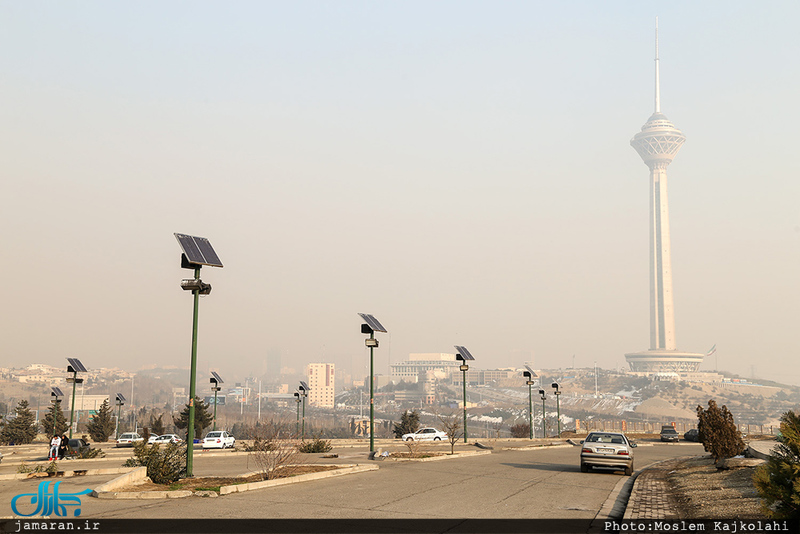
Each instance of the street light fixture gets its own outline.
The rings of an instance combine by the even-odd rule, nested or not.
[[[181,268],[189,269],[194,271],[194,278],[181,280],[182,289],[192,292],[194,299],[189,395],[189,407],[187,437],[187,452],[186,469],[187,477],[193,477],[193,448],[195,428],[195,406],[194,406],[196,379],[197,343],[199,295],[208,295],[211,291],[211,285],[203,283],[200,279],[200,270],[203,265],[219,267],[223,267],[221,261],[207,238],[175,233],[175,237],[178,241],[182,250],[181,261]]]
[[[51,401],[54,405],[53,418],[53,435],[56,435],[56,430],[57,414],[59,410],[59,397],[63,397],[64,395],[61,389],[57,387],[51,387]]]
[[[379,321],[372,314],[357,313],[365,321],[361,326],[361,334],[369,334],[370,337],[365,340],[365,344],[370,350],[370,452],[374,452],[374,359],[374,349],[379,346],[378,340],[374,338],[374,332],[381,332],[386,333],[387,331]]]
[[[546,424],[546,407],[545,409],[546,394],[545,390],[541,389],[540,388],[539,392],[542,402],[542,416],[543,414],[542,423],[542,427],[543,437],[547,439]]]
[[[218,393],[221,389],[219,386],[219,384],[224,382],[218,374],[214,371],[211,371],[212,377],[210,378],[211,388],[214,393],[214,409],[213,430],[216,431],[217,404],[217,397]]]
[[[526,383],[529,389],[529,429],[530,439],[533,439],[533,426],[532,403],[532,387],[535,383],[533,379],[538,376],[536,374],[529,366],[525,365],[526,369],[522,374],[527,378]]]
[[[83,382],[82,378],[77,378],[77,373],[80,372],[88,372],[87,371],[83,364],[76,358],[67,358],[69,364],[67,367],[67,372],[73,374],[73,376],[66,379],[68,383],[72,383],[73,387],[71,405],[69,439],[72,439],[75,403],[76,385]]]
[[[294,394],[297,406],[296,432],[296,435],[300,435],[300,409],[301,397],[301,393],[296,391]]]
[[[463,362],[459,368],[462,372],[463,400],[463,413],[464,435],[464,443],[467,443],[468,439],[467,428],[467,414],[466,383],[466,372],[469,368],[467,361],[472,361],[475,359],[466,348],[462,346],[454,346],[457,352],[456,359]]]
[[[300,381],[299,389],[302,399],[302,428],[301,437],[304,441],[305,431],[305,400],[308,396],[308,391],[310,391],[308,384],[304,381]]]
[[[554,382],[554,383],[550,384],[555,391],[554,394],[556,395],[557,407],[557,421],[558,437],[561,438],[560,421],[560,404],[559,400],[561,393],[559,388],[559,384]]]
[[[125,403],[126,399],[122,393],[116,393],[116,404],[118,411],[116,424],[115,431],[115,438],[117,439],[120,437],[118,432],[121,408]]]

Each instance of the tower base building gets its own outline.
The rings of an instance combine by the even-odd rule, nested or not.
[[[675,350],[652,349],[645,351],[625,354],[625,358],[629,365],[631,371],[651,374],[669,372],[680,373],[697,372],[706,354],[684,352]]]

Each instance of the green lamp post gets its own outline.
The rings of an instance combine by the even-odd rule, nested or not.
[[[467,361],[473,361],[474,359],[470,352],[463,346],[454,346],[457,352],[456,359],[462,361],[462,364],[458,367],[462,374],[463,400],[463,414],[464,436],[464,443],[467,443],[468,439],[467,424],[467,409],[466,386],[466,373],[469,368]]]
[[[557,423],[558,437],[561,438],[560,421],[560,404],[559,400],[561,393],[560,389],[559,384],[555,383],[550,384],[554,390],[554,394],[556,395],[557,407]]]
[[[363,319],[365,323],[361,325],[361,333],[371,336],[365,340],[365,344],[370,350],[370,444],[370,452],[375,452],[374,443],[374,348],[379,347],[379,341],[374,336],[374,332],[381,332],[386,333],[387,331],[383,326],[373,315],[369,314],[359,313],[358,315]]]
[[[545,390],[541,389],[540,388],[539,392],[542,402],[542,427],[543,437],[545,438],[547,437],[546,426],[546,409],[545,404],[546,398],[546,394]]]
[[[217,409],[218,392],[222,389],[218,385],[224,381],[221,378],[216,372],[212,371],[212,377],[210,378],[211,388],[214,393],[214,405],[213,426],[213,430],[216,431]]]
[[[533,378],[532,371],[528,368],[529,369],[523,372],[523,376],[527,377],[526,383],[528,387],[529,391],[529,438],[533,440],[533,425],[532,402],[532,387],[535,382],[531,379]]]

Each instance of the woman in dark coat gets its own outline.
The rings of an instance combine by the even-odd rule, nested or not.
[[[69,444],[69,440],[66,434],[61,435],[61,441],[59,447],[58,453],[59,455],[59,459],[64,459],[67,453]]]

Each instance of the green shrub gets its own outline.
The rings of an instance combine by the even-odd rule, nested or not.
[[[754,484],[763,501],[764,511],[769,516],[775,519],[800,519],[800,417],[792,411],[787,411],[781,418],[781,431],[782,439],[775,447],[766,464],[756,469],[753,478]]]
[[[330,441],[317,438],[312,441],[308,442],[303,441],[302,443],[298,445],[298,451],[302,453],[323,453],[328,452],[332,450],[332,446]]]
[[[737,428],[732,415],[724,404],[720,409],[712,398],[708,403],[708,409],[704,410],[701,406],[697,406],[699,441],[703,444],[705,451],[711,453],[716,463],[723,458],[729,458],[743,453],[746,447]]]
[[[124,467],[136,467],[145,466],[147,470],[147,475],[155,484],[168,484],[176,481],[185,476],[186,472],[186,459],[187,451],[186,446],[175,443],[168,444],[163,450],[159,444],[147,445],[144,441],[134,445],[134,457],[125,462]]]

